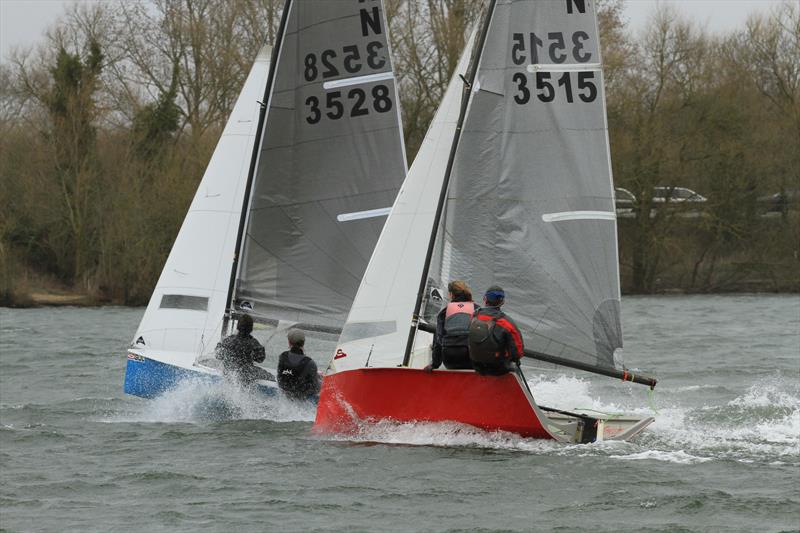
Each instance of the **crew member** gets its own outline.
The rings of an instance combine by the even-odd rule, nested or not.
[[[469,333],[469,352],[472,363],[476,371],[483,375],[503,375],[518,365],[524,349],[522,336],[516,324],[500,308],[505,302],[505,291],[500,287],[495,285],[488,288],[484,296],[484,306],[476,312],[470,324]]]
[[[265,360],[265,349],[251,334],[253,327],[253,319],[249,314],[244,314],[239,317],[237,324],[237,333],[227,337],[217,344],[215,351],[215,357],[223,362],[223,375],[227,378],[232,379],[245,386],[253,385],[257,379],[274,381],[275,377],[264,369],[254,365]]]
[[[437,324],[432,349],[432,363],[424,369],[428,371],[441,367],[442,362],[447,369],[473,369],[469,354],[469,344],[468,337],[470,322],[474,313],[479,308],[472,300],[471,291],[465,282],[460,280],[455,280],[448,283],[449,303],[437,314]]]
[[[289,350],[282,353],[279,357],[278,370],[278,385],[289,398],[300,400],[306,400],[312,398],[320,392],[320,380],[315,361],[304,354],[305,335],[301,330],[293,329],[288,332]]]

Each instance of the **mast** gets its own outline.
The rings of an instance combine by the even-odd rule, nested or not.
[[[283,43],[286,25],[293,0],[285,0],[284,8],[281,17],[276,40],[272,50],[271,61],[263,98],[260,104],[260,110],[256,134],[253,146],[245,189],[231,270],[231,275],[226,300],[227,304],[223,319],[222,334],[224,335],[232,315],[233,307],[233,297],[238,270],[241,247],[247,220],[247,216],[252,188],[255,176],[258,155],[260,150],[262,137],[276,72],[279,54]]]
[[[463,78],[466,91],[462,99],[461,107],[440,193],[420,282],[408,338],[404,354],[402,366],[408,366],[419,321],[419,315],[426,287],[429,270],[442,213],[444,208],[452,170],[461,133],[472,91],[472,86],[476,77],[486,38],[496,5],[496,0],[490,0],[483,26],[478,41],[473,63],[468,73],[468,79]]]

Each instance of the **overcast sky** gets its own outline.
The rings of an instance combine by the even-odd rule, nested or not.
[[[626,15],[632,30],[637,31],[643,27],[658,3],[675,6],[680,12],[714,32],[724,32],[741,26],[751,12],[763,12],[780,4],[782,0],[626,0]],[[12,47],[17,46],[27,47],[36,44],[40,40],[45,29],[64,13],[65,7],[75,1],[86,2],[101,2],[110,0],[0,0],[0,57],[4,62]]]

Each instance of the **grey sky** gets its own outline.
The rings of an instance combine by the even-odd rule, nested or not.
[[[672,5],[680,12],[714,32],[726,32],[741,26],[751,12],[763,12],[780,4],[782,0],[626,0],[626,9],[625,14],[630,23],[631,30],[637,31],[644,27],[657,4]],[[5,61],[13,46],[31,47],[41,40],[44,30],[64,13],[65,7],[74,0],[0,0],[0,60]],[[104,0],[76,0],[86,2],[96,2]]]

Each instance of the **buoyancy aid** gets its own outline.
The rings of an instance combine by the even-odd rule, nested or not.
[[[442,338],[442,346],[446,347],[461,346],[466,347],[470,344],[468,338],[470,323],[475,310],[475,306],[473,302],[450,302],[447,306],[445,311],[444,334]]]
[[[477,317],[472,319],[468,333],[468,338],[470,358],[474,363],[490,364],[500,362],[505,351],[498,341],[494,333],[494,330],[496,326],[497,318],[493,317],[486,321]]]

